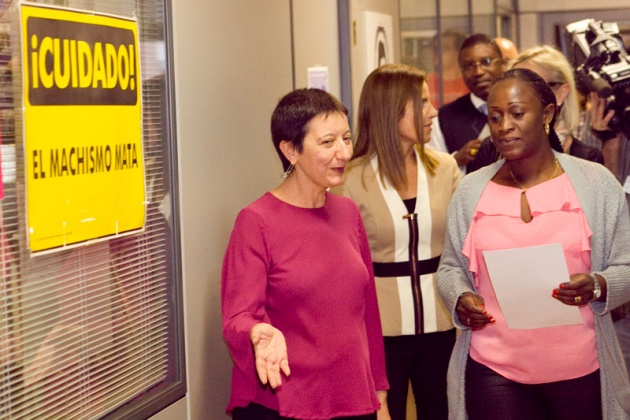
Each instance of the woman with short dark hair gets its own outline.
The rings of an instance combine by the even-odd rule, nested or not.
[[[225,255],[222,274],[223,333],[234,362],[231,399],[228,408],[234,419],[376,419],[377,411],[388,419],[385,402],[388,385],[385,372],[382,337],[369,248],[358,207],[349,199],[328,193],[328,188],[341,185],[346,166],[352,155],[352,139],[345,106],[330,94],[318,89],[300,89],[283,96],[273,113],[271,124],[273,141],[284,168],[283,181],[239,213]]]

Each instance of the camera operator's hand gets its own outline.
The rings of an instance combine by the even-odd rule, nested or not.
[[[589,92],[589,99],[590,125],[593,130],[598,131],[605,131],[610,130],[609,123],[614,116],[615,111],[611,109],[604,115],[606,104],[606,99],[602,98],[595,92]]]
[[[618,165],[621,142],[621,138],[619,134],[611,131],[608,125],[614,115],[615,111],[611,110],[604,115],[606,104],[606,100],[602,98],[595,92],[591,92],[589,95],[590,128],[596,133],[602,142],[601,152],[604,158],[604,165],[616,176],[618,175],[619,165]]]

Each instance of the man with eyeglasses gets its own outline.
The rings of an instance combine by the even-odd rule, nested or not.
[[[470,92],[454,101],[439,108],[438,117],[433,120],[432,137],[427,146],[450,153],[455,157],[462,172],[466,174],[466,165],[474,160],[478,149],[483,139],[489,135],[487,124],[487,108],[486,103],[490,88],[498,77],[502,74],[504,62],[499,48],[493,40],[484,34],[477,34],[467,37],[459,51],[458,60],[464,81]]]

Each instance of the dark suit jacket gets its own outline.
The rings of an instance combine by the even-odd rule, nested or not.
[[[473,105],[469,93],[450,103],[440,107],[438,112],[439,118],[439,124],[449,153],[453,153],[458,150],[469,141],[478,138],[480,134],[487,122],[487,117]]]

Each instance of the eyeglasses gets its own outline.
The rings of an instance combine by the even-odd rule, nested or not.
[[[500,60],[499,58],[492,58],[486,57],[476,62],[470,63],[472,62],[466,62],[461,65],[461,70],[464,72],[470,72],[474,70],[479,66],[483,69],[487,69],[491,67],[494,63]]]

